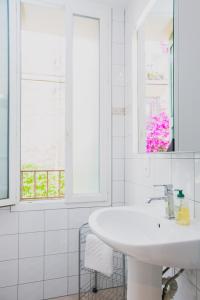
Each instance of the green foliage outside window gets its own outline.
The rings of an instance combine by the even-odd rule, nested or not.
[[[22,199],[30,199],[45,198],[53,198],[64,197],[64,193],[65,181],[64,172],[63,170],[59,171],[51,171],[47,172],[46,170],[42,170],[38,166],[30,164],[27,164],[23,166],[22,171],[26,171],[27,172],[22,172],[21,179],[21,193]]]

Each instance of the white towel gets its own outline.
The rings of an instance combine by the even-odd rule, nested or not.
[[[85,266],[86,268],[94,270],[104,274],[109,277],[112,275],[113,271],[113,250],[112,248],[108,246],[93,234],[88,234],[86,239],[85,256]]]

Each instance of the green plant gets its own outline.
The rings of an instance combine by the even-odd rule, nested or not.
[[[31,164],[25,164],[27,165],[23,165],[21,179],[21,194],[23,199],[28,199],[47,198],[51,198],[64,197],[65,182],[64,170],[57,171],[53,171],[41,170],[38,166]]]

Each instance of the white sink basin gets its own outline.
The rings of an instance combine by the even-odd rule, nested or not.
[[[159,217],[155,216],[155,210],[152,205],[142,207],[131,207],[107,208],[98,210],[91,215],[89,219],[89,223],[90,227],[95,234],[106,243],[116,249],[121,251],[129,256],[129,274],[131,278],[131,286],[128,299],[144,300],[147,295],[144,293],[137,292],[134,299],[135,290],[138,286],[133,285],[133,281],[139,280],[136,273],[143,271],[143,275],[149,273],[149,278],[145,281],[144,278],[140,278],[142,282],[146,282],[146,284],[151,285],[150,281],[154,276],[152,295],[151,297],[148,289],[149,298],[154,300],[161,299],[161,278],[162,266],[196,269],[200,268],[200,224],[193,221],[190,226],[181,226],[176,224],[175,221],[165,219],[162,215]],[[157,209],[156,214],[159,214]],[[146,288],[143,285],[143,290]],[[157,278],[157,284],[156,282],[155,278]]]
[[[189,226],[181,226],[176,224],[175,221],[165,219],[161,217],[159,218],[152,215],[148,209],[139,208],[127,208],[121,207],[119,208],[108,208],[99,210],[92,214],[89,220],[89,224],[94,233],[108,244],[126,254],[134,257],[144,262],[162,266],[166,266],[193,269],[200,268],[200,226],[197,222]]]

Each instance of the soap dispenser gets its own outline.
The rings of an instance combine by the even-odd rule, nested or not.
[[[189,225],[190,223],[190,214],[189,205],[188,201],[183,192],[183,190],[176,190],[178,191],[177,198],[178,207],[176,216],[176,220],[177,224],[182,225]]]

